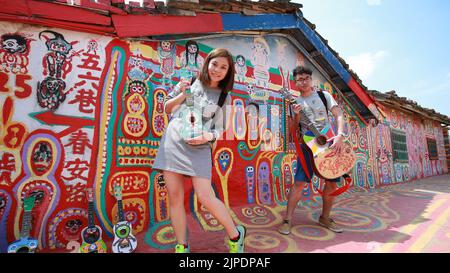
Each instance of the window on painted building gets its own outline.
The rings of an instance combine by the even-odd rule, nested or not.
[[[394,129],[391,128],[391,139],[393,150],[393,159],[395,162],[406,163],[408,162],[408,155],[406,137],[406,133],[400,130]]]
[[[435,139],[427,138],[427,143],[429,158],[429,160],[438,160],[437,144]]]

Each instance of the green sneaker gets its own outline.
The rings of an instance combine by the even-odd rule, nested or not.
[[[186,248],[183,244],[177,244],[175,248],[175,253],[190,253],[190,251],[189,244]]]
[[[239,240],[236,242],[229,240],[229,253],[244,253],[245,238],[246,234],[246,229],[244,226],[240,225],[239,225],[236,227],[240,235]]]

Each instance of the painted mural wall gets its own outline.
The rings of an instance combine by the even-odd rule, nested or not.
[[[376,126],[365,126],[348,103],[344,101],[302,52],[286,38],[278,35],[254,36],[226,35],[174,41],[133,41],[57,29],[0,22],[0,251],[5,252],[8,244],[20,237],[24,214],[23,200],[32,195],[36,199],[32,211],[30,235],[39,239],[39,248],[66,248],[70,242],[81,241],[81,229],[87,225],[89,212],[85,189],[93,188],[95,194],[94,219],[103,229],[106,236],[111,237],[118,209],[113,187],[118,184],[122,187],[125,218],[132,223],[134,234],[144,234],[145,243],[156,248],[172,247],[167,195],[163,175],[151,169],[161,137],[170,118],[164,113],[163,102],[165,97],[179,80],[182,71],[198,71],[211,50],[218,47],[228,48],[235,57],[236,79],[232,96],[233,112],[229,115],[226,141],[220,141],[213,153],[213,183],[216,193],[232,211],[234,218],[245,225],[262,227],[278,219],[296,170],[296,158],[292,141],[288,133],[287,104],[280,95],[279,89],[286,88],[297,94],[291,75],[294,66],[305,65],[314,69],[313,79],[316,86],[331,93],[342,104],[347,122],[346,132],[358,158],[352,174],[355,186],[370,188],[442,173],[446,169],[444,143],[441,130],[436,124],[424,123],[392,112],[388,123]],[[221,226],[197,201],[188,180],[186,186],[186,206],[204,230],[222,230]],[[397,165],[393,163],[390,136],[390,126],[408,131],[409,164]],[[311,186],[304,189],[303,206],[318,207],[321,199],[316,190],[324,183],[315,177]],[[435,137],[438,143],[441,160],[434,162],[427,160],[423,144],[426,136]]]
[[[431,120],[424,120],[412,115],[392,109],[390,109],[388,120],[390,127],[397,129],[406,133],[409,159],[407,164],[394,163],[395,182],[401,182],[418,179],[431,176],[440,175],[447,172],[446,153],[444,139],[444,133],[439,122],[434,122]],[[438,158],[430,160],[429,153],[427,146],[427,138],[436,141],[437,146]]]

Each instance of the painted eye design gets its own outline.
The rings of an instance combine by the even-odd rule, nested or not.
[[[157,182],[158,186],[162,188],[163,187],[165,187],[165,183],[164,178],[162,175],[158,177]]]
[[[45,195],[43,191],[41,190],[36,190],[32,192],[31,191],[30,196],[34,196],[36,201],[37,202],[42,201],[44,199],[44,195]]]
[[[4,208],[6,205],[6,201],[4,197],[0,197],[0,210]]]
[[[74,227],[78,227],[82,225],[82,224],[81,220],[77,219],[72,219],[66,222],[66,227],[70,228]]]

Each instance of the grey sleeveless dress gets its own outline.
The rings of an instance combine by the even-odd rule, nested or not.
[[[165,170],[189,176],[211,179],[212,171],[212,154],[210,143],[194,146],[186,143],[181,137],[180,132],[183,125],[181,114],[187,108],[185,100],[176,111],[174,111],[163,136],[153,165],[153,169],[162,171]],[[231,97],[228,95],[221,110],[217,104],[220,96],[221,90],[217,88],[211,88],[204,86],[198,79],[191,85],[191,91],[194,97],[194,104],[197,109],[202,109],[202,118],[203,130],[207,132],[213,132],[217,137],[221,135],[225,128],[226,109],[231,105]],[[166,96],[166,101],[176,96],[181,92],[177,86]]]

